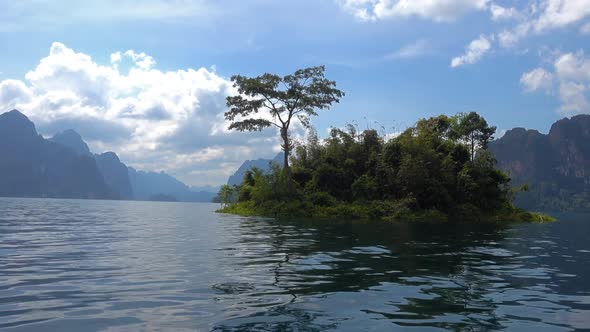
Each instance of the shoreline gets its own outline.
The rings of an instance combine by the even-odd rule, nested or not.
[[[456,211],[452,213],[445,213],[434,209],[424,210],[405,210],[389,211],[381,210],[376,207],[383,203],[379,201],[369,202],[365,204],[340,204],[333,206],[319,206],[296,201],[291,202],[273,202],[261,207],[254,206],[248,202],[235,203],[221,208],[214,212],[223,213],[247,217],[283,218],[327,219],[340,218],[355,220],[367,220],[415,222],[450,223],[518,223],[522,222],[543,224],[557,221],[557,219],[545,213],[528,211],[514,207],[507,208],[493,213],[485,213],[481,211]]]

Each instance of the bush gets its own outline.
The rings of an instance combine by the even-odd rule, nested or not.
[[[311,204],[323,207],[331,206],[335,206],[337,204],[337,200],[331,195],[329,193],[323,192],[315,192],[305,196],[306,200],[310,202]]]

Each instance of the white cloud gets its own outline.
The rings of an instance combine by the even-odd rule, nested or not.
[[[560,55],[553,63],[553,73],[542,68],[538,68],[526,73],[521,77],[521,81],[526,91],[531,91],[542,90],[550,94],[554,90],[558,91],[558,97],[560,100],[561,104],[558,110],[561,114],[568,115],[590,112],[590,103],[588,99],[590,92],[590,58],[585,55],[583,51],[575,53],[568,53]]]
[[[556,60],[555,65],[555,69],[557,74],[562,80],[583,82],[581,81],[590,81],[590,59],[585,56],[584,52],[580,51],[576,53],[568,53],[563,55]]]
[[[478,61],[490,50],[491,46],[490,38],[489,40],[485,35],[480,35],[480,37],[474,40],[466,47],[464,55],[453,58],[451,62],[451,66],[453,68],[468,64],[472,64]]]
[[[486,10],[489,0],[336,0],[336,3],[340,5],[345,11],[350,13],[362,21],[373,21],[398,17],[408,17],[415,16],[439,22],[451,22],[471,11],[482,10]]]
[[[427,54],[429,51],[429,45],[428,41],[424,40],[418,40],[413,43],[405,45],[398,50],[385,56],[385,59],[388,60],[404,58],[412,58],[421,56]]]
[[[549,72],[542,68],[538,68],[526,73],[521,76],[520,83],[524,86],[525,91],[530,92],[541,90],[548,92],[550,92],[553,85],[553,74]]]
[[[542,31],[550,29],[559,28],[578,22],[590,14],[590,2],[587,0],[544,0],[544,9],[540,16],[534,21],[534,27],[536,31]]]
[[[533,33],[538,34],[545,33],[552,30],[568,27],[578,23],[590,15],[590,2],[587,0],[543,0],[529,2],[528,6],[523,9],[523,21],[514,27],[503,31],[499,35],[500,45],[504,47],[511,47],[517,44],[519,41]],[[580,31],[584,32],[584,26]]]
[[[37,66],[26,74],[24,80],[0,80],[0,110],[19,109],[33,120],[42,134],[51,135],[60,130],[75,129],[87,140],[95,152],[114,151],[129,165],[148,170],[167,170],[191,184],[216,184],[225,182],[226,174],[221,171],[207,178],[198,178],[190,175],[200,171],[217,169],[221,163],[238,164],[247,158],[271,157],[278,147],[277,134],[271,129],[258,133],[229,132],[222,114],[226,111],[225,96],[236,93],[230,82],[207,68],[162,71],[155,68],[156,62],[151,56],[133,51],[119,52],[111,54],[111,63],[104,65],[98,63],[87,54],[77,52],[61,43],[52,43],[48,56],[42,58]],[[125,71],[120,70],[119,65],[129,60]]]
[[[559,109],[560,113],[567,115],[571,114],[575,114],[586,113],[590,112],[590,103],[588,102],[587,95],[589,90],[587,86],[581,83],[570,81],[561,82],[559,89],[559,94],[562,104]]]
[[[21,103],[26,103],[30,101],[32,97],[32,93],[28,87],[21,81],[17,80],[8,79],[6,80],[0,81],[0,105],[5,105],[5,109],[10,109]]]
[[[505,30],[499,33],[498,36],[499,43],[502,47],[506,48],[515,46],[521,39],[528,35],[530,28],[530,23],[522,23],[517,26],[511,30]]]
[[[128,50],[124,52],[118,51],[110,55],[110,60],[113,67],[118,68],[122,61],[126,58],[130,59],[134,65],[142,69],[146,70],[150,69],[156,65],[156,61],[150,56],[142,52],[137,53],[133,50]]]
[[[154,59],[150,56],[142,52],[141,53],[137,53],[132,50],[128,50],[123,54],[131,58],[134,63],[140,68],[146,70],[148,70],[153,67],[156,63]]]
[[[515,8],[513,7],[508,8],[500,6],[496,4],[491,4],[489,8],[492,15],[492,20],[497,21],[516,19],[520,18],[521,16],[520,12]]]

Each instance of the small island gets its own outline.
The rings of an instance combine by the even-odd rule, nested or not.
[[[444,115],[419,120],[411,127],[396,135],[388,135],[375,129],[360,130],[354,125],[348,124],[345,129],[332,128],[329,137],[322,142],[310,123],[310,117],[338,102],[345,94],[336,88],[336,83],[324,78],[324,66],[299,70],[284,77],[268,74],[252,78],[237,75],[231,78],[240,95],[227,97],[228,112],[224,116],[232,122],[229,128],[244,131],[258,131],[273,126],[279,129],[284,155],[283,165],[274,165],[269,173],[254,168],[246,173],[240,186],[222,186],[217,199],[223,206],[218,212],[248,216],[337,218],[360,218],[390,220],[456,222],[507,222],[511,221],[542,222],[554,221],[553,217],[523,210],[514,206],[512,202],[517,192],[527,190],[527,186],[511,189],[509,176],[497,168],[495,158],[488,150],[488,144],[494,137],[497,127],[489,126],[486,120],[475,112],[461,113],[451,117]],[[293,142],[289,127],[294,119],[308,129],[306,142]]]
[[[495,166],[495,160],[485,147],[495,128],[487,126],[485,120],[474,113],[448,117],[443,115],[418,121],[415,125],[392,139],[379,134],[377,130],[370,129],[360,132],[350,124],[346,130],[333,128],[329,137],[322,144],[314,132],[310,131],[306,143],[296,146],[289,171],[275,164],[270,172],[265,173],[258,169],[253,169],[247,172],[241,185],[231,187],[226,185],[220,191],[219,198],[223,205],[219,212],[250,216],[289,217],[332,217],[419,221],[502,221],[548,222],[554,220],[550,216],[525,211],[514,206],[512,200],[517,191],[510,188],[510,178]],[[477,129],[472,123],[481,123]]]

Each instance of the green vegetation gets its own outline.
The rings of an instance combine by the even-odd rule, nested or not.
[[[317,66],[298,70],[292,74],[283,77],[268,73],[253,78],[236,75],[231,78],[240,95],[227,97],[226,101],[229,109],[224,115],[227,120],[232,122],[228,128],[240,131],[260,131],[265,128],[272,127],[278,128],[282,142],[281,148],[284,152],[283,171],[289,174],[289,157],[294,146],[289,131],[290,126],[295,119],[308,129],[310,125],[310,116],[318,116],[317,111],[327,109],[334,103],[338,103],[340,98],[344,96],[344,92],[336,89],[336,83],[324,77],[325,66]]]
[[[351,124],[344,130],[334,128],[327,139],[321,142],[312,128],[306,143],[295,146],[291,161],[291,172],[284,172],[278,167],[267,173],[254,169],[246,173],[240,186],[221,188],[220,199],[223,205],[219,212],[247,215],[286,217],[335,217],[422,221],[516,221],[539,222],[553,221],[551,217],[522,210],[513,206],[512,202],[515,192],[510,189],[508,176],[495,167],[495,159],[487,150],[488,143],[493,137],[496,127],[491,127],[476,112],[452,117],[440,116],[421,120],[396,137],[390,139],[374,130],[370,129],[360,132]]]

